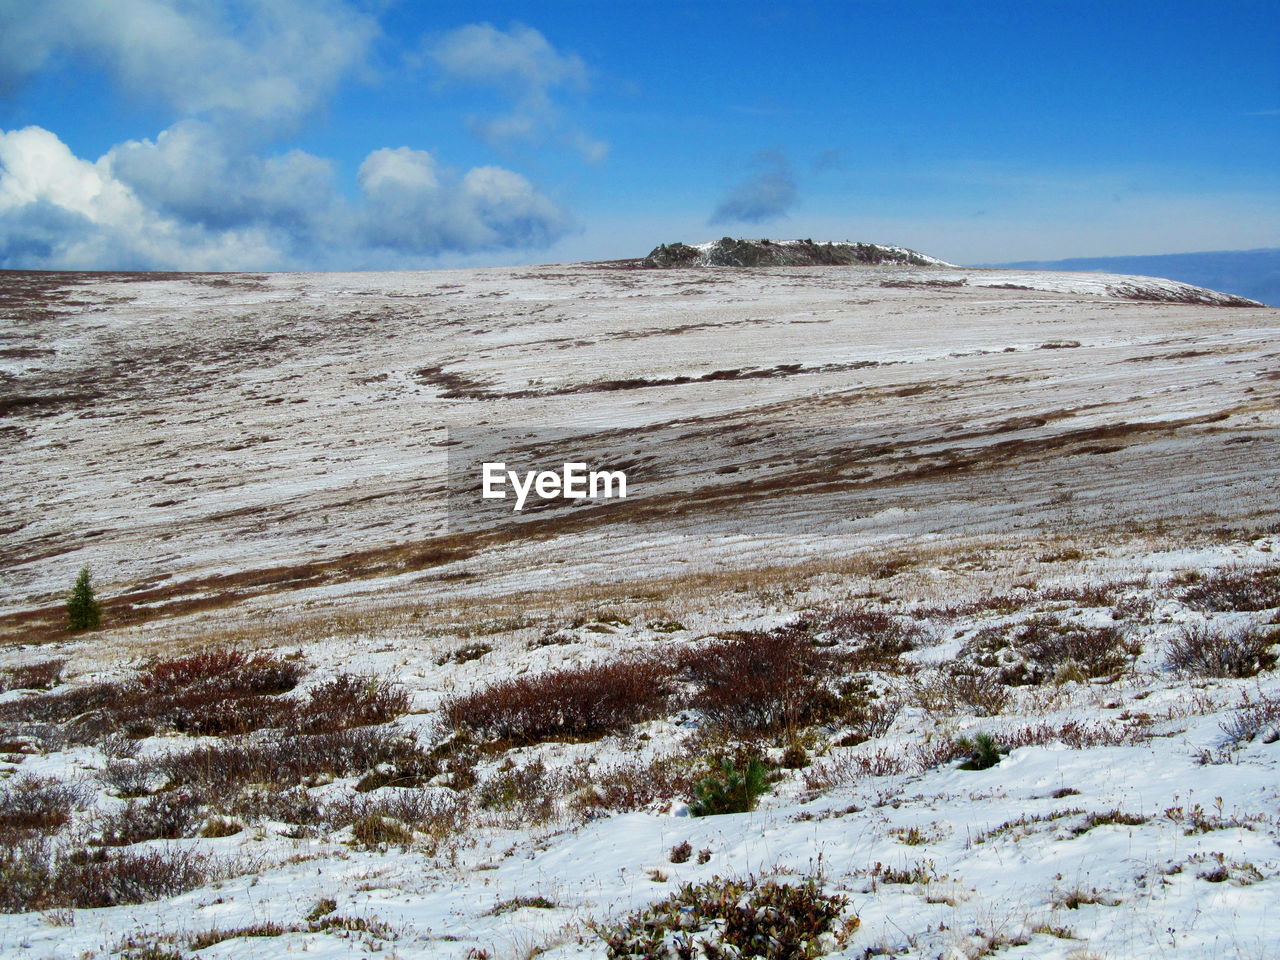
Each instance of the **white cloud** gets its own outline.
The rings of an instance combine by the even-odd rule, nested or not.
[[[128,139],[95,160],[78,157],[54,133],[37,126],[0,135],[0,267],[235,269],[413,267],[444,257],[469,257],[483,251],[540,249],[562,237],[571,228],[567,213],[521,175],[496,166],[454,171],[429,153],[404,147],[372,150],[359,168],[358,191],[345,195],[333,161],[296,149],[270,155],[262,148],[326,103],[341,82],[363,68],[379,27],[360,5],[342,0],[40,0],[26,4],[0,0],[0,90],[68,64],[98,68],[116,90],[131,99],[161,103],[180,118],[152,139]],[[579,57],[558,53],[535,29],[518,27],[506,32],[476,24],[446,35],[434,49],[443,70],[460,81],[498,86],[517,102],[511,116],[483,121],[483,135],[496,141],[536,140],[552,134],[590,158],[600,158],[607,147],[561,120],[551,92],[586,85],[588,71]]]
[[[538,30],[519,24],[504,32],[487,23],[465,25],[441,37],[430,49],[430,55],[445,73],[457,79],[502,85],[521,95],[544,95],[552,88],[564,85],[584,87],[587,81],[587,69],[580,57],[558,53]]]
[[[77,158],[54,134],[35,126],[0,134],[0,265],[7,267],[38,267],[229,269],[250,261],[274,261],[278,255],[260,230],[244,229],[210,232],[162,214],[142,203],[130,188],[113,177],[105,160],[93,163]]]
[[[378,30],[374,19],[337,0],[201,0],[197,4],[180,0],[39,0],[0,7],[0,84],[14,86],[41,67],[58,52],[101,66],[126,95],[165,104],[183,116],[204,116],[268,126],[294,122],[326,100],[341,80],[364,61]]]
[[[479,140],[497,148],[519,141],[537,143],[548,138],[579,153],[588,163],[603,161],[610,147],[564,119],[551,94],[560,88],[585,90],[590,79],[585,63],[576,55],[559,53],[538,30],[517,23],[506,32],[486,23],[466,25],[442,36],[427,45],[426,54],[445,78],[452,81],[497,88],[512,100],[512,112],[494,117],[468,117],[468,127]]]
[[[111,175],[129,186],[147,205],[183,220],[218,230],[251,220],[283,227],[294,225],[304,226],[320,215],[337,190],[335,173],[332,162],[296,149],[278,156],[262,157],[248,151],[231,149],[220,129],[200,121],[188,120],[179,122],[152,140],[129,141],[112,148],[103,160]]]
[[[474,167],[460,178],[439,166],[429,152],[403,148],[374,150],[361,165],[358,179],[365,198],[364,236],[368,245],[410,252],[453,251],[545,246],[568,230],[568,217],[521,175],[498,167]]]
[[[150,139],[117,145],[96,162],[78,158],[55,134],[37,127],[0,133],[0,267],[105,269],[148,268],[209,270],[423,266],[425,258],[487,250],[543,247],[564,235],[571,225],[566,213],[519,174],[497,167],[478,167],[459,174],[439,164],[428,152],[402,148],[373,150],[359,168],[360,195],[352,202],[338,191],[330,162],[297,150],[273,158],[230,149],[215,127],[186,120]]]

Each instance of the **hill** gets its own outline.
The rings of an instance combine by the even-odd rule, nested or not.
[[[246,960],[258,956],[601,959],[662,955],[655,937],[726,938],[796,920],[794,956],[1055,957],[1271,956],[1280,945],[1271,910],[1280,887],[1275,788],[1280,762],[1280,533],[1274,464],[1280,451],[1280,312],[1172,280],[888,263],[808,267],[644,269],[632,262],[430,272],[335,274],[0,273],[0,526],[0,941],[33,956]],[[627,474],[626,498],[564,500],[534,492],[526,509],[480,495],[486,463],[529,476],[574,462]],[[85,565],[102,600],[102,629],[69,633],[63,598]]]
[[[1280,249],[1258,249],[1245,251],[1228,251],[1121,257],[1076,258],[1053,261],[1028,261],[998,265],[1008,267],[1057,271],[1099,271],[1111,273],[1148,275],[1169,278],[1230,293],[1274,306],[1280,306]]]
[[[798,240],[740,239],[725,237],[716,241],[693,245],[678,242],[658,246],[639,262],[641,266],[653,268],[708,266],[761,267],[803,266],[831,266],[897,264],[920,266],[951,266],[942,261],[902,247],[870,243],[834,242],[815,242],[809,239]]]

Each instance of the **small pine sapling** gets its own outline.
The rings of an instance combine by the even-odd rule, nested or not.
[[[753,758],[748,762],[744,770],[738,770],[729,758],[722,758],[720,774],[705,778],[695,786],[696,798],[689,804],[689,814],[694,817],[747,812],[755,808],[757,798],[767,791],[766,769],[759,759]]]
[[[101,621],[101,610],[90,582],[90,572],[87,566],[80,571],[66,602],[66,607],[69,627],[73,630],[85,630],[97,628]]]
[[[969,759],[960,765],[958,769],[967,770],[983,770],[994,766],[1000,762],[1001,756],[1000,748],[994,737],[986,733],[979,733],[971,740],[965,738],[959,741],[960,746],[970,751]]]

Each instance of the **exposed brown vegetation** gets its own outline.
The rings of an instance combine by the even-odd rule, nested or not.
[[[635,723],[661,714],[669,692],[669,669],[651,659],[633,658],[500,681],[473,693],[449,699],[442,707],[442,714],[455,729],[471,731],[485,740],[524,744],[556,739],[590,739],[621,731]]]
[[[700,643],[683,651],[678,660],[681,673],[699,686],[688,702],[713,724],[735,733],[773,731],[802,725],[834,712],[838,701],[827,689],[831,668],[830,657],[797,630],[771,633],[746,633],[733,638]]]
[[[1180,599],[1192,609],[1215,612],[1244,611],[1258,611],[1280,607],[1280,567],[1261,568],[1228,568],[1201,577],[1181,591]]]
[[[1223,678],[1228,677],[1250,677],[1276,665],[1276,655],[1270,651],[1277,641],[1276,635],[1256,627],[1235,625],[1226,627],[1211,623],[1187,625],[1171,638],[1168,644],[1166,662],[1170,668],[1198,676]]]

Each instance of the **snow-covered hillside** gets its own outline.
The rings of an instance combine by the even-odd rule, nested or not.
[[[154,960],[274,957],[532,958],[714,956],[698,945],[774,932],[765,957],[1268,957],[1280,953],[1273,908],[1280,879],[1279,517],[1275,514],[1280,312],[1219,301],[1162,280],[921,266],[652,270],[617,264],[428,273],[321,275],[0,274],[3,532],[0,630],[0,956]],[[537,459],[565,451],[634,471],[628,499],[499,516],[448,503],[447,486],[477,458]],[[104,604],[101,630],[67,633],[60,597],[87,564]]]

